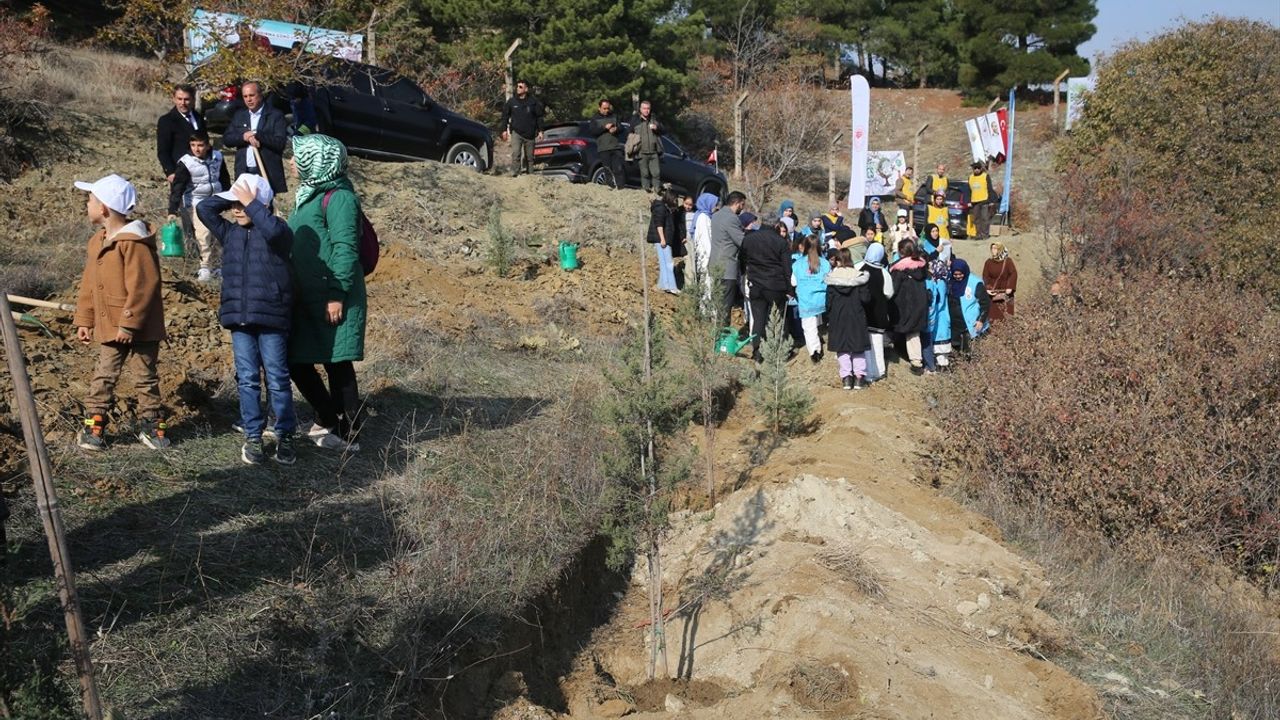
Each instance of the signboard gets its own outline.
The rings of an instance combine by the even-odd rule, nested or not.
[[[986,150],[983,142],[981,130],[979,128],[977,118],[966,120],[964,124],[970,148],[972,162],[981,162],[985,161]]]
[[[904,153],[900,151],[871,151],[867,153],[864,196],[893,196],[897,181],[906,167]]]
[[[851,89],[851,147],[850,190],[848,200],[848,209],[856,209],[862,207],[863,198],[856,195],[854,189],[860,186],[859,179],[864,176],[868,160],[869,108],[870,94],[867,79],[859,75],[852,75],[850,79]]]
[[[1067,94],[1066,107],[1065,128],[1070,129],[1074,121],[1078,120],[1082,113],[1086,94],[1094,89],[1096,81],[1096,76],[1091,75],[1086,77],[1072,78],[1067,78],[1066,83]]]
[[[240,29],[246,22],[255,35],[267,40],[273,48],[288,50],[300,42],[305,52],[328,55],[351,61],[361,61],[363,49],[363,35],[272,20],[247,20],[244,16],[231,13],[210,12],[196,9],[186,31],[188,63],[194,65],[206,60],[221,48],[231,46],[248,39],[240,37]]]
[[[982,134],[983,142],[987,159],[997,163],[1003,161],[1006,155],[1004,142],[1000,130],[999,119],[996,113],[992,112],[978,119],[978,124]]]

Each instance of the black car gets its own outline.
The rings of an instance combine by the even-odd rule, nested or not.
[[[533,152],[535,168],[543,175],[564,178],[577,183],[588,182],[612,186],[612,172],[600,162],[595,137],[588,132],[589,120],[551,125],[545,129],[543,139],[536,142]],[[726,178],[712,166],[695,160],[668,136],[662,135],[661,139],[663,150],[660,173],[662,182],[670,184],[677,194],[698,196],[706,191],[723,198],[728,186]],[[626,187],[640,188],[640,175],[638,165],[633,161],[626,161]],[[624,145],[630,126],[624,122],[618,138]]]
[[[944,202],[948,209],[948,222],[949,234],[952,239],[965,239],[967,235],[968,221],[971,205],[969,199],[969,188],[966,181],[949,181]],[[928,214],[927,207],[931,200],[929,191],[922,187],[916,192],[915,203],[912,207],[913,223],[916,228],[924,228],[928,223]]]
[[[493,138],[487,126],[457,114],[437,103],[414,82],[386,69],[349,61],[337,61],[332,66],[328,83],[313,86],[295,82],[283,92],[269,94],[267,100],[276,106],[289,108],[299,98],[309,99],[314,108],[319,131],[341,140],[353,155],[384,159],[428,159],[467,166],[482,172],[492,166]],[[235,111],[244,106],[237,93],[224,90],[219,99],[205,114],[211,130],[225,129]]]

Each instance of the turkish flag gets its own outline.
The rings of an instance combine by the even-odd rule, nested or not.
[[[999,128],[1004,148],[1004,153],[1007,158],[1009,154],[1008,112],[1008,108],[1003,108],[995,111],[998,118]]]

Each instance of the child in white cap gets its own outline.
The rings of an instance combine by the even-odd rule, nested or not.
[[[86,262],[81,281],[75,316],[78,340],[86,345],[95,342],[100,345],[98,362],[84,403],[86,415],[77,445],[87,450],[100,451],[105,449],[106,418],[114,403],[114,392],[123,366],[128,362],[134,375],[141,426],[138,439],[154,450],[168,447],[157,366],[160,342],[166,338],[161,292],[160,269],[154,230],[142,221],[128,219],[138,199],[133,185],[114,173],[92,183],[76,182],[75,188],[88,192],[86,210],[90,222],[99,228],[88,241]]]
[[[288,340],[293,309],[293,285],[290,273],[290,258],[294,236],[288,224],[270,212],[273,195],[269,182],[261,176],[249,174],[240,176],[228,191],[217,193],[196,205],[197,216],[222,246],[223,274],[219,320],[231,333],[240,405],[240,424],[245,436],[240,455],[244,464],[259,465],[267,458],[263,440],[267,425],[261,405],[260,368],[265,371],[269,402],[276,418],[274,459],[285,466],[295,462],[294,436],[296,423],[288,361]],[[231,222],[221,216],[230,210]]]

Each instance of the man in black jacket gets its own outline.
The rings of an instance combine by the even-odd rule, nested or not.
[[[246,106],[237,111],[223,136],[224,147],[236,149],[235,157],[236,175],[252,174],[266,176],[274,193],[279,194],[287,190],[282,157],[288,138],[286,120],[283,114],[266,103],[259,82],[245,82],[241,89],[241,96]],[[263,167],[259,167],[256,156],[260,156]]]
[[[588,132],[596,138],[598,154],[603,165],[610,170],[613,177],[613,187],[618,190],[626,186],[625,169],[622,144],[619,138],[622,128],[618,117],[613,112],[611,102],[607,99],[601,99],[599,106],[599,113],[591,119]]]
[[[502,130],[502,139],[511,141],[512,159],[512,177],[516,176],[523,172],[532,172],[533,145],[536,139],[542,139],[542,121],[544,110],[542,103],[529,94],[528,84],[523,80],[516,84],[516,94],[507,101],[504,106],[500,123]]]
[[[790,289],[791,266],[790,247],[785,235],[785,226],[780,223],[767,223],[764,227],[747,232],[742,241],[741,256],[748,287],[748,301],[750,308],[751,332],[755,337],[753,341],[753,359],[760,363],[763,359],[759,351],[760,341],[766,338],[771,312],[776,312],[785,319],[787,296]]]
[[[195,92],[194,86],[187,84],[179,84],[174,89],[172,99],[174,107],[157,120],[157,157],[168,182],[172,183],[178,162],[188,151],[189,140],[193,132],[206,129],[205,121],[193,107]]]

